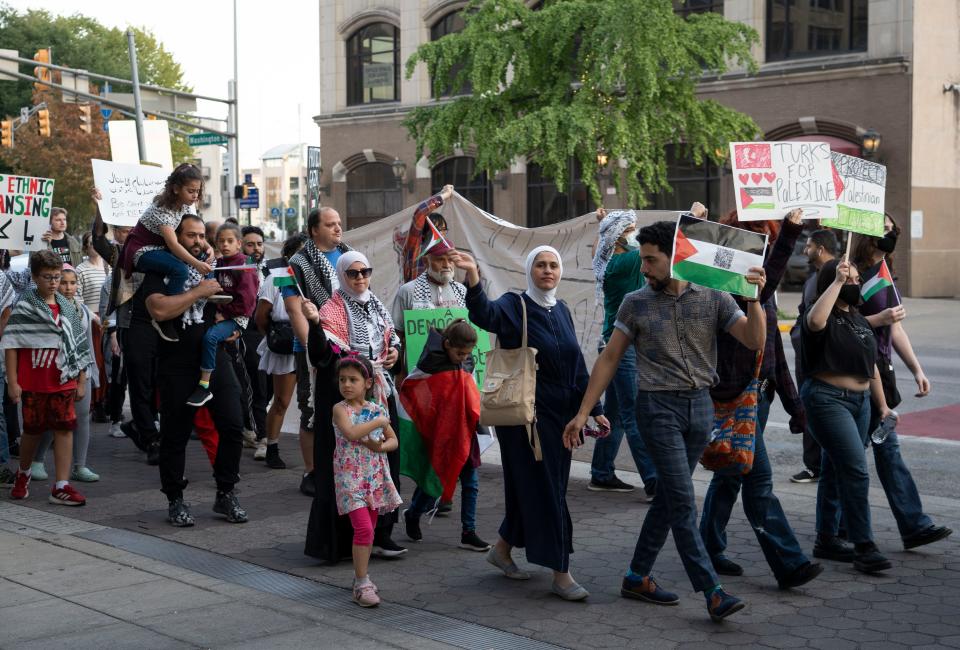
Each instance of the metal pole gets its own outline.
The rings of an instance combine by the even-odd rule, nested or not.
[[[238,22],[237,1],[233,0],[233,35],[234,39],[233,60],[234,67],[233,84],[233,92],[230,98],[234,101],[229,105],[232,109],[233,119],[232,129],[230,129],[234,135],[233,167],[235,180],[241,178],[240,173],[239,138],[238,113]],[[249,210],[248,212],[248,222],[249,220]]]
[[[142,109],[139,80],[137,59],[134,35],[132,29],[127,29],[128,48],[131,67],[131,75],[134,99],[136,128],[139,156],[141,162],[147,162],[146,146],[143,123],[144,119]]]
[[[227,213],[232,216],[234,215],[239,216],[239,205],[238,200],[234,198],[234,189],[239,183],[240,175],[240,171],[237,165],[239,158],[237,154],[238,150],[238,143],[236,133],[236,102],[233,102],[228,105],[228,110],[227,129],[230,133],[227,146],[228,148],[227,155],[229,163],[228,186],[228,191],[231,198],[228,202],[228,208]],[[232,99],[236,98],[235,87],[235,82],[231,79],[228,83],[228,97]],[[235,204],[237,208],[234,213]]]

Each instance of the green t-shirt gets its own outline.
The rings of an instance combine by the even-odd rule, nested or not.
[[[606,268],[604,278],[604,309],[605,315],[602,335],[604,341],[608,341],[613,332],[615,320],[619,309],[626,294],[640,289],[646,284],[640,269],[641,265],[640,250],[635,250],[613,255]]]

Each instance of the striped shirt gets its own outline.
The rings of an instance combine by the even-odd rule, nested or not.
[[[78,295],[86,306],[95,313],[98,313],[100,300],[101,289],[105,281],[107,273],[105,265],[96,266],[92,264],[87,260],[82,263],[77,267],[78,285]]]

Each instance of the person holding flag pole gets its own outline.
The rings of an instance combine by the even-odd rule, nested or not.
[[[913,375],[917,386],[916,397],[922,398],[929,394],[931,386],[921,367],[902,322],[906,313],[892,273],[893,255],[900,230],[888,213],[884,220],[884,237],[858,236],[853,249],[852,262],[863,271],[860,310],[874,331],[878,348],[877,365],[888,407],[894,409],[901,400],[891,359],[894,350]],[[876,470],[896,520],[905,549],[910,549],[945,539],[952,533],[951,529],[935,523],[924,511],[917,487],[902,457],[896,431],[892,431],[880,444],[870,441],[873,448]],[[874,431],[878,427],[881,417],[875,406],[871,411],[869,431]]]

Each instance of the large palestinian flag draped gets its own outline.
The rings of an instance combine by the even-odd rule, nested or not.
[[[404,379],[400,388],[400,402],[399,406],[401,474],[412,478],[425,494],[448,501],[452,498],[461,471],[469,456],[471,443],[479,419],[480,399],[475,380],[471,374],[463,370],[444,370],[430,374],[418,368]]]
[[[750,298],[757,298],[757,286],[747,282],[745,276],[750,267],[762,267],[768,236],[700,219],[684,214],[677,221],[672,258],[671,277]]]

